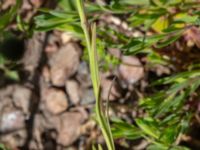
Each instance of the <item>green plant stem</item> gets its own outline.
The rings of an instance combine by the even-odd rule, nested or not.
[[[93,87],[96,100],[95,110],[96,112],[97,120],[99,124],[106,143],[107,145],[108,150],[115,150],[113,139],[110,128],[109,123],[106,118],[102,110],[102,108],[100,96],[100,80],[98,66],[98,61],[96,47],[96,25],[94,24],[91,26],[90,27],[87,21],[82,0],[76,0],[78,12],[80,17],[81,25],[82,28],[85,36],[87,51],[88,49],[89,61],[90,71]],[[90,33],[91,30],[91,35]]]

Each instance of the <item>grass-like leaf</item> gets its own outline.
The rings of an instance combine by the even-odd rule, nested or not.
[[[87,21],[82,0],[76,0],[77,8],[79,13],[81,24],[85,37],[87,50],[88,50],[89,60],[90,71],[93,87],[94,92],[96,100],[96,114],[97,120],[99,124],[103,134],[105,141],[107,145],[108,150],[113,150],[115,149],[113,140],[109,123],[106,118],[105,114],[102,109],[101,101],[100,96],[100,79],[99,74],[98,61],[96,47],[96,24],[92,24],[91,27]]]

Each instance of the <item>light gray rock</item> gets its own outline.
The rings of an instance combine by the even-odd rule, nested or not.
[[[65,86],[67,92],[72,103],[74,104],[78,104],[80,101],[80,93],[81,95],[80,90],[78,83],[74,80],[67,80]]]
[[[25,118],[22,112],[17,110],[11,110],[7,111],[5,110],[1,117],[0,124],[0,132],[4,133],[18,130],[24,127],[25,126],[24,121],[25,123]]]
[[[101,95],[103,100],[107,100],[109,95],[109,99],[110,101],[117,100],[117,98],[121,97],[120,96],[120,92],[117,90],[115,82],[114,84],[113,81],[104,77],[102,78],[101,79],[101,88],[102,86]]]
[[[93,89],[85,89],[83,92],[82,99],[81,100],[81,104],[84,105],[90,104],[95,102],[95,97],[93,91]]]
[[[66,45],[64,45],[59,51],[54,54],[50,60],[50,71],[52,84],[55,86],[57,86],[61,87],[65,85],[65,83],[66,79],[72,76],[77,71],[79,64],[80,55],[80,51],[79,47],[75,44],[74,43],[70,43]]]
[[[133,84],[135,83],[144,77],[144,70],[142,65],[137,57],[129,56],[123,56],[122,58],[122,62],[119,67],[119,74],[120,78],[126,82],[128,84]]]
[[[61,120],[61,127],[59,132],[58,130],[58,135],[57,142],[62,145],[64,146],[68,146],[70,145],[78,139],[81,133],[81,125],[85,119],[86,118],[82,117],[82,114],[78,112],[67,112],[63,114],[62,113]]]
[[[68,100],[64,92],[63,91],[52,88],[48,89],[45,92],[45,102],[47,110],[51,113],[56,115],[57,114],[58,114],[66,110],[68,106]]]
[[[29,112],[29,107],[31,92],[31,90],[25,87],[21,86],[15,86],[13,93],[13,101],[15,106],[20,109],[26,114],[30,113]]]

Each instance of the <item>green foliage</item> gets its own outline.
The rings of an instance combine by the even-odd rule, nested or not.
[[[115,119],[111,120],[115,123],[113,124],[112,129],[113,137],[117,139],[118,138],[125,138],[130,140],[134,140],[140,138],[142,138],[143,134],[143,132],[138,128],[133,125],[127,123],[121,120],[117,119]]]
[[[16,0],[16,4],[10,8],[11,9],[5,12],[6,13],[1,14],[0,19],[0,31],[1,33],[14,18],[16,15],[16,14],[20,7],[22,2],[22,0]]]
[[[179,136],[187,131],[192,114],[192,110],[188,111],[184,110],[184,105],[186,104],[186,100],[199,88],[200,84],[200,70],[194,70],[196,71],[185,72],[169,77],[164,78],[153,83],[152,86],[163,85],[169,85],[168,88],[162,91],[155,92],[155,94],[147,98],[141,100],[140,105],[147,112],[149,117],[139,118],[135,120],[137,125],[128,130],[130,135],[137,133],[137,126],[140,132],[143,132],[139,135],[141,135],[149,141],[154,143],[154,145],[150,145],[149,149],[162,149],[166,150],[170,147],[173,149],[184,149],[186,148],[176,146],[176,141]],[[120,132],[120,128],[116,128],[113,132],[114,136],[116,134],[118,135],[114,137],[122,137],[120,136],[126,137],[123,132]],[[120,125],[125,127],[128,125],[125,122]],[[118,122],[115,122],[113,126],[118,125]]]
[[[200,19],[199,2],[195,0],[111,0],[109,4],[104,5],[100,5],[90,2],[85,2],[85,9],[88,19],[87,25],[96,20],[103,14],[108,13],[120,17],[133,29],[138,29],[141,31],[139,36],[131,36],[117,30],[109,26],[99,26],[97,29],[98,37],[94,42],[91,37],[95,31],[82,22],[87,18],[82,14],[76,12],[75,1],[67,0],[60,0],[59,5],[60,9],[55,10],[41,9],[42,14],[35,18],[36,28],[37,31],[46,31],[54,29],[70,32],[82,40],[82,44],[87,48],[84,58],[89,60],[92,80],[95,94],[98,105],[99,97],[99,88],[98,65],[96,55],[100,56],[99,57],[100,64],[105,64],[103,68],[108,69],[110,64],[118,65],[120,60],[109,55],[105,50],[109,48],[119,48],[124,54],[131,55],[141,54],[146,55],[147,63],[155,65],[157,64],[166,66],[170,65],[171,58],[159,54],[162,50],[172,45],[182,38],[185,32],[193,26],[199,26]],[[190,68],[186,68],[184,72],[177,72],[167,77],[163,78],[151,84],[152,93],[140,100],[140,108],[145,110],[145,116],[140,118],[134,118],[135,124],[129,124],[120,120],[114,120],[112,126],[112,133],[114,138],[124,138],[132,140],[144,138],[150,143],[147,150],[180,150],[187,150],[187,148],[180,146],[178,140],[181,134],[185,134],[190,124],[190,121],[193,116],[193,110],[185,110],[184,106],[187,105],[187,100],[192,97],[195,92],[199,89],[200,82],[199,62],[190,64]],[[103,113],[100,113],[100,104],[96,109],[99,122],[108,145],[112,142],[112,135],[110,134],[108,122],[106,120]],[[97,55],[95,49],[97,48],[98,50]],[[159,85],[163,87],[161,91]],[[82,25],[79,24],[81,19]]]
[[[3,71],[4,75],[8,78],[14,80],[19,80],[19,76],[17,71],[15,70],[13,70],[13,66],[15,66],[15,62],[11,60],[7,57],[4,55],[3,51],[7,51],[6,47],[4,47],[6,40],[8,40],[14,37],[14,36],[11,32],[7,31],[7,28],[13,20],[14,21],[16,16],[17,16],[18,11],[21,6],[22,2],[22,0],[16,0],[16,4],[14,5],[10,8],[1,13],[0,20],[0,70]]]
[[[45,9],[43,9],[39,10],[45,14],[40,15],[36,17],[35,16],[36,30],[39,31],[48,31],[54,29],[62,30],[63,31],[67,31],[72,33],[76,36],[79,37],[83,37],[83,33],[80,26],[78,22],[79,20],[78,15],[77,13],[73,11],[69,12],[57,11]]]

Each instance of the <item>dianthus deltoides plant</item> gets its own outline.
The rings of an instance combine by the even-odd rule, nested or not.
[[[105,113],[102,108],[100,96],[100,78],[99,74],[98,61],[96,47],[96,25],[95,23],[89,24],[89,22],[87,20],[84,9],[83,1],[81,0],[76,0],[77,7],[81,23],[82,30],[83,30],[86,42],[86,46],[88,51],[89,59],[90,73],[92,81],[94,93],[95,94],[96,102],[95,108],[97,120],[98,124],[99,124],[105,140],[108,150],[115,150],[115,148],[112,135],[111,130],[109,123],[108,116],[105,115]],[[102,149],[100,145],[99,144],[99,149]],[[95,147],[92,148],[95,149]]]
[[[147,142],[146,150],[189,150],[189,148],[183,146],[181,141],[185,141],[181,138],[186,135],[195,119],[197,112],[196,106],[189,104],[189,100],[193,102],[199,97],[200,77],[200,62],[198,58],[186,62],[184,58],[190,58],[191,55],[199,56],[198,42],[200,21],[200,5],[199,0],[110,0],[104,5],[92,2],[90,0],[84,1],[83,7],[83,0],[59,0],[59,9],[55,10],[49,9],[41,9],[41,14],[35,17],[35,31],[48,31],[53,29],[70,32],[76,37],[82,40],[84,45],[87,49],[84,54],[85,59],[89,61],[91,75],[96,101],[96,119],[102,131],[106,143],[109,150],[114,148],[113,138],[116,139],[122,138],[132,141],[139,139],[145,139]],[[154,68],[158,65],[165,67],[171,70],[170,74],[164,74],[164,76],[156,76],[156,81],[149,76],[147,80],[148,85],[142,93],[143,96],[137,101],[139,105],[136,109],[142,109],[145,113],[140,117],[138,116],[134,117],[132,122],[128,123],[119,119],[112,119],[112,126],[110,129],[107,112],[107,108],[103,109],[100,98],[100,81],[98,64],[97,60],[105,62],[105,68],[108,68],[110,64],[118,65],[121,61],[113,57],[104,49],[115,48],[128,55],[135,55],[144,57],[146,61],[144,65],[148,74]],[[96,38],[96,25],[91,23],[95,20],[101,21],[101,14],[108,14],[121,19],[129,25],[127,26],[134,30],[141,31],[138,35],[130,35],[109,25],[107,22],[105,26],[98,26],[98,35],[101,39]],[[191,39],[187,39],[193,35],[194,46],[190,47],[187,46],[188,40],[191,45]],[[88,19],[86,19],[85,9],[87,13]],[[187,37],[186,42],[182,41]],[[102,149],[100,145],[97,149]]]

